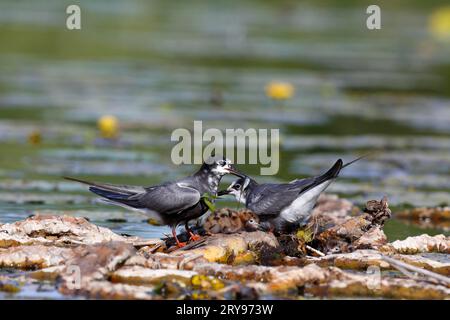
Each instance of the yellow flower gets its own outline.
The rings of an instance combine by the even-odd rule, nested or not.
[[[28,136],[28,142],[33,145],[38,145],[40,144],[42,140],[42,136],[40,131],[38,130],[33,130]]]
[[[295,90],[293,85],[287,82],[271,82],[266,86],[265,90],[268,97],[276,100],[285,100],[291,98],[293,95]]]
[[[435,10],[431,15],[429,19],[429,30],[432,34],[438,38],[450,38],[450,6],[444,6],[446,7],[441,7]]]
[[[107,116],[103,116],[98,120],[97,125],[101,135],[103,138],[110,139],[116,138],[118,134],[118,120],[116,117],[109,115],[105,115]]]

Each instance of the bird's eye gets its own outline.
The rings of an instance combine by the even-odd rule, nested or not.
[[[218,163],[220,166],[225,166],[226,165],[226,161],[224,160],[219,160]]]
[[[236,184],[232,187],[236,190],[239,190],[241,186],[240,184]]]
[[[251,223],[255,223],[254,219],[250,219],[249,222]]]

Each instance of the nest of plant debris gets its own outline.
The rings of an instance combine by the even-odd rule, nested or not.
[[[188,299],[297,298],[304,295],[320,297],[350,296],[428,299],[450,299],[450,263],[419,254],[427,252],[450,254],[450,238],[443,235],[433,236],[424,235],[388,243],[383,231],[384,224],[391,214],[386,199],[368,202],[361,211],[347,201],[332,196],[323,196],[309,225],[292,233],[276,236],[272,233],[245,230],[246,221],[256,218],[244,210],[221,209],[198,231],[204,236],[202,240],[188,243],[186,247],[178,249],[167,239],[143,239],[118,235],[106,228],[99,227],[82,218],[63,216],[35,216],[15,223],[0,225],[0,268],[34,270],[20,277],[20,282],[5,275],[0,276],[0,291],[19,292],[22,286],[34,281],[51,280],[60,293],[71,296],[84,296],[89,298],[152,299]],[[367,268],[377,268],[381,270],[399,269],[401,273],[376,278],[366,272]],[[215,217],[219,219],[221,228],[214,228]]]

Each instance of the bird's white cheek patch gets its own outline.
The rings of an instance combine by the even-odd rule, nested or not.
[[[306,216],[311,212],[315,205],[320,194],[331,184],[332,180],[329,180],[325,182],[302,194],[280,213],[281,217],[287,221],[292,223],[297,221]]]

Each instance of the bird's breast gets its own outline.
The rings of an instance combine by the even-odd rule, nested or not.
[[[215,194],[216,193],[217,193],[219,182],[219,180],[214,176],[208,176],[208,179],[207,179],[209,191]]]

